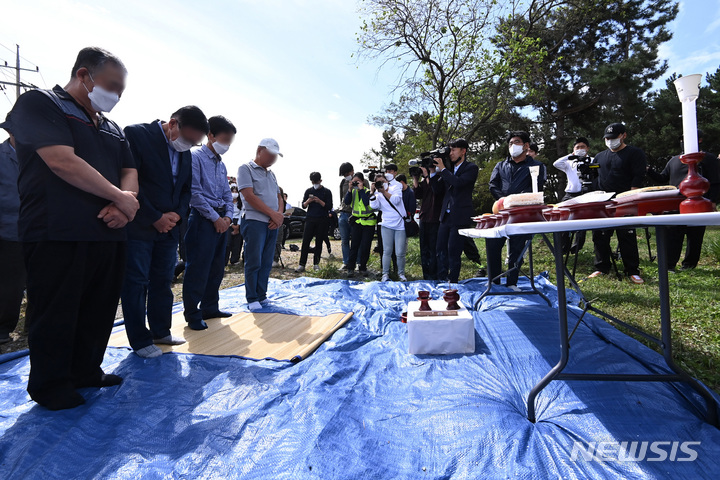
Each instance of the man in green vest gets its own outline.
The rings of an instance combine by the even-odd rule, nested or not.
[[[347,274],[349,278],[355,275],[355,268],[357,263],[359,273],[363,276],[367,275],[367,262],[369,258],[371,245],[375,233],[377,222],[376,214],[369,205],[370,194],[363,173],[359,172],[352,177],[350,188],[344,198],[344,204],[352,206],[352,214],[350,218],[351,230],[351,246],[347,266]]]

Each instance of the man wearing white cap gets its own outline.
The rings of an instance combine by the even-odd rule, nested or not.
[[[245,275],[246,297],[251,311],[259,310],[267,304],[267,290],[269,275],[272,267],[273,255],[279,227],[283,224],[284,218],[282,208],[284,204],[275,174],[268,169],[276,162],[278,155],[282,157],[277,141],[271,138],[265,138],[259,142],[254,161],[240,166],[238,170],[237,181],[243,205],[241,225],[242,234],[245,241]]]

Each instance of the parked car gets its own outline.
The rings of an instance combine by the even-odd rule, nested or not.
[[[285,227],[284,240],[293,237],[302,237],[303,235],[307,212],[300,207],[293,207],[288,216],[286,212],[284,222]]]

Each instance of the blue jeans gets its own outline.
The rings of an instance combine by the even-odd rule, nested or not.
[[[241,230],[245,243],[245,264],[244,268],[245,276],[246,298],[248,303],[264,301],[267,297],[268,280],[272,265],[278,231],[277,229],[269,230],[268,223],[255,220],[242,219]]]
[[[383,252],[382,261],[383,275],[389,275],[392,258],[393,250],[397,257],[398,271],[399,275],[405,275],[405,259],[407,242],[405,230],[395,230],[382,226],[381,230],[383,246]]]
[[[178,241],[168,234],[160,234],[157,239],[148,241],[128,239],[127,246],[126,272],[121,293],[122,308],[126,332],[131,346],[135,351],[153,344],[153,339],[161,338],[170,335],[173,295],[171,288],[176,260]],[[147,319],[150,329],[146,328],[146,303],[147,305]]]
[[[186,254],[186,266],[183,287],[184,317],[188,323],[200,321],[205,313],[205,317],[218,311],[219,293],[219,288],[224,275],[226,245],[228,235],[227,231],[221,234],[216,232],[213,222],[205,218],[196,210],[192,209],[188,222],[187,231],[185,238]]]
[[[346,212],[342,212],[339,216],[338,221],[338,226],[341,238],[343,264],[347,265],[349,260],[350,252],[351,227],[349,221],[350,213]]]

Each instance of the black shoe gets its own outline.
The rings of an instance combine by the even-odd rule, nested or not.
[[[120,385],[123,381],[122,377],[112,374],[102,374],[101,376],[93,379],[83,380],[75,383],[76,388],[82,388],[91,387],[100,388],[113,386]]]
[[[5,333],[4,334],[0,334],[0,345],[11,342],[12,340],[9,334]]]
[[[188,327],[193,330],[203,330],[209,328],[204,320],[195,320],[197,321],[188,322]]]
[[[351,278],[355,277],[355,271],[353,270],[347,270],[346,275],[349,278]]]
[[[358,272],[361,276],[366,277],[370,274],[369,273],[367,269],[359,269]]]
[[[691,270],[697,267],[695,266],[697,265],[693,266],[683,264],[679,269],[679,270],[684,271]]]
[[[217,312],[207,313],[208,314],[204,313],[202,315],[202,319],[205,320],[217,318],[228,318],[232,316],[232,314],[227,312],[219,311],[215,311]]]
[[[51,392],[37,393],[30,396],[35,402],[51,411],[55,411],[74,408],[85,403],[85,399],[76,391],[68,388]]]

